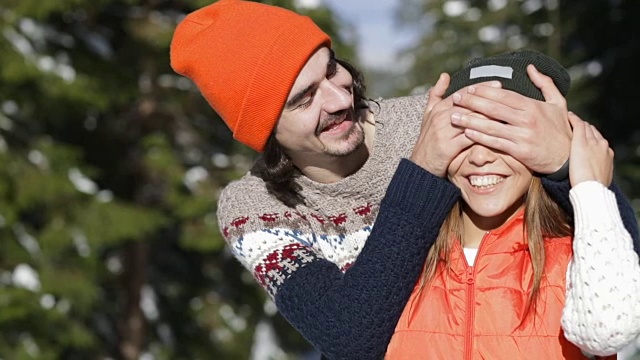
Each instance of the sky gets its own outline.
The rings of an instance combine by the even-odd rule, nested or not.
[[[297,0],[302,4],[308,6],[316,6],[322,3],[332,8],[338,17],[355,27],[359,40],[359,56],[363,64],[367,67],[379,69],[388,69],[393,66],[395,52],[412,41],[411,31],[401,29],[394,25],[393,16],[399,0]]]

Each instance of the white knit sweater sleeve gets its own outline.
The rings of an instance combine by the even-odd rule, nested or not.
[[[567,271],[566,303],[562,315],[562,326],[566,338],[586,352],[600,356],[615,354],[635,339],[640,333],[640,265],[638,256],[634,251],[631,237],[622,222],[614,194],[600,183],[595,181],[578,183],[570,192],[570,198],[575,214],[575,231],[573,243],[573,256]]]

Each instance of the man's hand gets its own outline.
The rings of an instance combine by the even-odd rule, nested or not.
[[[607,187],[611,184],[613,176],[613,165],[614,153],[607,141],[595,127],[582,120],[575,114],[569,112],[569,120],[573,128],[573,135],[571,145],[571,152],[569,170],[569,176],[572,187],[575,186],[581,182],[593,180],[598,181]]]
[[[541,89],[546,102],[538,101],[508,90],[484,86],[470,86],[452,95],[454,103],[471,111],[499,121],[488,121],[483,118],[473,116],[473,114],[453,113],[451,119],[452,124],[466,129],[465,134],[470,140],[506,153],[512,156],[534,171],[544,174],[549,174],[559,170],[569,157],[571,142],[571,130],[569,125],[566,101],[553,82],[551,78],[537,71],[533,65],[529,65],[527,69],[528,75],[536,86]]]
[[[443,95],[449,85],[450,79],[449,74],[443,73],[436,84],[430,91],[420,133],[412,152],[410,160],[436,176],[444,177],[451,161],[465,148],[474,143],[464,134],[464,130],[451,124],[450,119],[453,112],[470,113],[466,109],[454,106],[451,96],[442,101]]]

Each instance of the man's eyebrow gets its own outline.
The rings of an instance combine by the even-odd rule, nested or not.
[[[294,107],[297,103],[305,97],[310,91],[316,87],[316,83],[314,82],[305,88],[295,94],[291,99],[286,102],[285,107],[288,108]]]
[[[292,108],[313,89],[318,85],[314,82],[295,94],[291,99],[286,102],[285,108]],[[329,58],[327,64],[327,68],[334,67],[338,64],[337,63],[335,57],[335,53],[333,49],[329,49]]]

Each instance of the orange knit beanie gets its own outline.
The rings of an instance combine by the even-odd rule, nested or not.
[[[309,18],[279,7],[241,0],[221,0],[190,13],[177,27],[173,37],[170,50],[171,66],[176,72],[189,78],[195,83],[213,109],[220,115],[232,132],[235,139],[260,152],[264,151],[265,145],[279,118],[290,91],[299,73],[312,54],[322,46],[331,47],[330,38]]]

